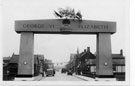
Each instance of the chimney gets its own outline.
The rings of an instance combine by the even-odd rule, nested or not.
[[[84,52],[86,52],[86,49],[84,49]]]
[[[77,47],[77,54],[79,54],[79,49]]]
[[[123,57],[123,50],[121,48],[120,53]]]
[[[13,56],[15,55],[13,51],[12,57]]]
[[[87,51],[91,52],[90,51],[90,47],[87,47]]]

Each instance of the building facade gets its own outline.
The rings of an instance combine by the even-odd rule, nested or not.
[[[9,60],[10,61],[6,61],[7,62],[9,62],[5,65],[3,65],[3,80],[14,80],[14,79],[17,75],[18,69],[18,65],[19,55],[18,54],[14,54],[13,52],[13,54]],[[34,75],[32,76],[36,76],[44,72],[44,55],[34,55]],[[5,64],[5,59],[3,59],[3,64],[4,62]]]
[[[71,53],[72,57],[72,60],[70,56],[70,60],[68,64],[67,65],[68,69],[74,70],[71,72],[74,72],[76,74],[90,77],[95,78],[96,76],[96,55],[92,53],[91,54],[90,47],[87,47],[87,49],[84,49],[84,51],[80,53],[79,52],[77,49],[77,53],[73,55]],[[114,78],[115,78],[120,81],[124,81],[125,79],[125,57],[123,55],[123,50],[120,50],[120,54],[112,54],[112,58],[113,74]]]

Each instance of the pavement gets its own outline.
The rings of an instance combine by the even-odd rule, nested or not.
[[[95,81],[95,79],[88,77],[80,75],[77,75],[73,74],[73,76],[81,79],[85,81]]]
[[[37,76],[35,76],[33,81],[39,81],[46,77],[45,75],[44,78],[41,74]]]
[[[83,81],[85,80],[72,76],[74,75],[67,75],[66,73],[56,72],[57,73],[53,76],[48,76],[40,80],[41,81]]]
[[[88,77],[80,75],[73,75],[76,77],[82,79],[86,81],[117,81],[116,78],[94,78],[96,79]]]
[[[67,76],[66,74],[62,74],[58,73],[53,77],[45,77],[47,76],[42,77],[42,75],[41,75],[34,77],[34,80],[32,81],[51,81],[49,80],[54,81],[79,81],[77,80],[81,81],[81,80],[84,81],[116,81],[116,79],[114,78],[101,78],[103,79],[99,78],[94,78],[96,79],[88,77],[80,75],[73,74],[72,76]],[[78,78],[79,79],[77,79],[77,78]]]
[[[73,74],[71,77],[71,75],[67,75],[65,72],[65,74],[58,72],[54,75],[56,76],[52,76],[46,77],[46,74],[43,78],[42,74],[39,75],[32,78],[18,78],[14,81],[95,81],[95,79],[89,77],[78,75]]]
[[[82,81],[95,81],[95,79],[89,77],[83,76],[82,75],[75,75],[74,73],[72,76],[69,75],[68,77],[66,74],[60,74],[60,73],[58,73],[54,77],[47,77],[45,76],[45,77],[42,77],[42,75],[39,75],[39,76],[34,77],[34,80],[33,81],[49,81],[50,79],[51,81],[60,81],[61,80],[61,81],[66,81],[66,80],[71,81],[72,80],[72,81],[77,81],[80,80],[81,81],[82,80]],[[75,78],[72,77],[75,77]],[[78,80],[77,80],[78,77]],[[70,78],[68,79],[68,78]],[[75,78],[76,78],[76,79]]]

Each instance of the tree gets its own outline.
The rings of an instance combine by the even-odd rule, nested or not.
[[[71,19],[75,19],[82,20],[82,15],[80,11],[79,10],[76,14],[75,11],[75,10],[69,7],[65,8],[67,9],[59,8],[57,13],[57,11],[54,11],[55,16],[61,18]]]

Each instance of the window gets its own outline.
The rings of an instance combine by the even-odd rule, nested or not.
[[[125,72],[125,66],[116,66],[116,72]]]

